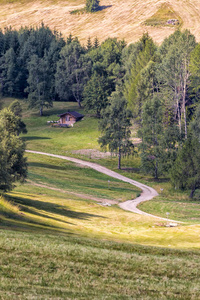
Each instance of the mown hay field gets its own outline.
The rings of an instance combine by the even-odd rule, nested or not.
[[[66,37],[71,33],[79,38],[82,43],[86,43],[88,37],[97,38],[102,41],[109,37],[116,37],[120,39],[124,39],[129,43],[135,42],[141,37],[144,32],[148,31],[155,41],[159,44],[176,29],[176,26],[146,26],[144,22],[156,14],[165,2],[169,5],[175,13],[182,21],[181,27],[189,29],[196,37],[198,42],[200,39],[200,34],[199,30],[200,24],[200,4],[199,0],[185,0],[175,1],[171,0],[167,1],[159,0],[100,0],[101,10],[92,14],[85,13],[81,14],[71,14],[74,10],[78,10],[84,8],[85,2],[84,0],[49,1],[13,0],[12,1],[0,0],[0,26],[2,29],[6,26],[11,26],[18,29],[22,26],[36,26],[43,23],[51,28],[60,31]]]

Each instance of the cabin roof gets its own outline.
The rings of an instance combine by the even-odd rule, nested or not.
[[[72,116],[77,119],[79,118],[83,118],[85,116],[75,111],[69,111],[64,113],[59,115],[59,117],[62,117],[68,114]]]

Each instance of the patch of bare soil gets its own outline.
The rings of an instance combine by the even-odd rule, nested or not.
[[[36,183],[30,180],[27,180],[27,183],[31,185],[48,189],[60,192],[62,193],[74,195],[83,199],[91,200],[104,204],[118,204],[119,202],[119,201],[107,199],[100,198],[89,195],[68,191],[61,189],[50,186],[40,183]]]
[[[92,159],[98,159],[105,158],[111,156],[111,153],[109,152],[102,152],[98,150],[94,149],[81,149],[79,150],[75,150],[71,152],[74,154],[78,154],[86,156]]]

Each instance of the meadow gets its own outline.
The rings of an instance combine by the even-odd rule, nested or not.
[[[63,1],[57,0],[44,0],[40,1],[26,0],[0,0],[0,26],[2,30],[7,26],[18,29],[22,26],[39,26],[42,22],[53,30],[55,29],[63,34],[65,38],[71,34],[77,36],[82,43],[86,44],[89,37],[93,40],[97,37],[101,43],[108,37],[116,37],[119,39],[125,39],[128,44],[138,41],[147,30],[156,43],[161,44],[164,39],[174,32],[177,26],[166,26],[166,15],[171,19],[179,19],[183,29],[189,29],[196,37],[198,42],[200,38],[199,27],[200,22],[199,14],[200,4],[199,0],[182,0],[178,1],[168,0],[167,2],[162,0],[151,0],[147,1],[143,0],[100,0],[101,10],[93,14],[82,13],[78,14],[72,14],[73,11],[82,11],[85,6],[85,0],[67,0]],[[171,8],[169,14],[163,7],[163,3],[167,3]],[[163,20],[163,13],[165,16]]]
[[[166,218],[166,212],[170,211],[170,218],[185,222],[174,228],[165,227],[168,222],[135,214],[121,210],[116,203],[137,197],[140,192],[137,188],[87,168],[55,158],[27,153],[29,168],[27,181],[24,185],[18,184],[14,190],[0,198],[0,294],[3,299],[199,299],[200,295],[199,279],[200,229],[198,212],[199,202],[190,202],[187,193],[173,191],[166,177],[157,182],[139,171],[139,156],[122,159],[121,174],[148,184],[159,190],[160,196],[151,201],[141,204],[141,209]],[[94,161],[117,171],[117,158],[108,156],[94,157],[89,149],[100,150],[97,140],[99,135],[97,119],[87,114],[74,103],[55,102],[53,107],[45,111],[45,116],[40,118],[37,110],[29,110],[25,101],[21,100],[23,108],[23,120],[27,124],[28,134],[22,136],[27,142],[27,149],[78,157],[87,160]],[[58,114],[70,109],[85,113],[84,120],[75,124],[73,128],[53,128],[46,121],[58,119]],[[9,105],[14,99],[6,98],[0,100],[1,108]],[[133,129],[133,139],[137,137]],[[76,153],[81,149],[86,151]]]

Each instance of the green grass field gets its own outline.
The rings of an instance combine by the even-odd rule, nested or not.
[[[170,212],[170,218],[186,222],[174,228],[165,227],[168,222],[123,211],[117,206],[118,202],[134,198],[139,194],[139,190],[135,187],[89,169],[60,159],[27,153],[29,168],[27,182],[23,185],[18,184],[14,190],[0,199],[0,298],[5,299],[200,299],[199,270],[200,226],[198,212],[198,202],[190,202],[186,193],[173,191],[166,178],[156,182],[139,171],[140,162],[138,156],[122,159],[124,170],[120,171],[124,175],[152,186],[158,190],[163,189],[162,194],[154,200],[140,204],[142,209],[154,214],[166,217],[166,212]],[[97,162],[116,171],[117,163],[117,158],[113,157],[93,158],[86,152],[79,154],[73,152],[79,149],[100,149],[97,141],[99,133],[97,120],[86,114],[84,120],[78,123],[71,129],[54,128],[47,124],[47,120],[58,120],[57,115],[70,109],[85,112],[77,107],[76,103],[69,103],[57,102],[54,107],[46,111],[44,117],[40,117],[37,110],[30,111],[27,107],[27,103],[22,101],[24,111],[23,117],[28,129],[28,134],[22,137],[26,140],[28,149],[81,157],[83,159]],[[1,108],[7,106],[13,100],[8,98],[0,101]],[[110,202],[112,206],[102,206],[106,202]]]
[[[199,283],[200,269],[200,254],[195,252],[162,249],[139,246],[122,243],[116,243],[105,241],[100,241],[93,239],[87,239],[77,236],[73,236],[69,233],[64,235],[55,235],[8,231],[0,231],[0,268],[1,276],[0,287],[1,299],[199,299],[200,295]]]

